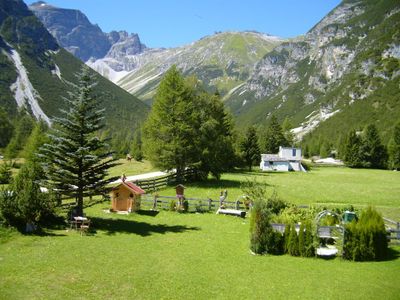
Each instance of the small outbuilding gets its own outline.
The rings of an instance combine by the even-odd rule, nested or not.
[[[141,197],[142,194],[145,194],[145,191],[138,186],[130,182],[127,182],[123,180],[120,184],[113,188],[110,194],[111,202],[111,211],[124,211],[129,212],[136,211],[140,209]]]

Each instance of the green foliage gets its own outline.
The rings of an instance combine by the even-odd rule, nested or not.
[[[297,233],[295,229],[295,225],[293,222],[290,227],[290,231],[289,238],[287,245],[287,253],[293,256],[299,256],[299,241]]]
[[[392,138],[389,144],[389,158],[390,156],[389,162],[390,168],[398,170],[400,170],[400,123],[398,123],[395,127],[394,129]]]
[[[285,201],[280,198],[279,198],[278,194],[276,190],[274,190],[272,194],[268,199],[267,202],[267,206],[273,214],[277,215],[289,205],[285,202]]]
[[[293,126],[289,118],[287,116],[282,123],[282,128],[287,145],[289,146],[293,145],[294,141],[294,135],[291,131],[293,128]]]
[[[49,129],[47,125],[44,121],[40,120],[35,125],[31,133],[27,139],[26,143],[21,153],[21,157],[25,158],[27,161],[34,162],[38,162],[40,161],[38,155],[37,157],[37,153],[40,147],[44,145],[49,140],[47,135],[46,134],[48,130]]]
[[[10,183],[12,179],[12,175],[11,168],[12,164],[10,160],[10,162],[5,161],[1,163],[0,164],[0,184],[8,184]]]
[[[137,161],[141,161],[143,160],[142,141],[141,136],[141,132],[140,128],[136,130],[135,134],[131,147],[131,153],[133,158]]]
[[[257,164],[260,160],[260,148],[259,148],[257,135],[256,128],[253,126],[248,127],[248,128],[244,138],[241,141],[239,146],[240,148],[240,155],[246,166],[248,166],[249,170],[250,171],[251,171],[251,167]]]
[[[270,210],[267,206],[266,202],[262,200],[256,200],[251,211],[250,224],[250,248],[254,253],[259,254],[263,254],[267,253],[272,254],[283,254],[283,238],[281,234],[273,229],[270,223]]]
[[[344,157],[344,161],[348,167],[358,167],[362,166],[362,152],[361,154],[362,141],[355,131],[356,130],[351,130],[348,135],[345,148]]]
[[[28,161],[21,169],[8,191],[2,191],[0,197],[0,212],[4,221],[8,224],[16,227],[21,230],[25,230],[30,231],[35,230],[37,224],[43,223],[47,218],[53,214],[54,199],[51,193],[41,193],[39,183],[44,173],[39,165]],[[25,225],[28,227],[25,229]]]
[[[302,256],[309,257],[314,257],[315,255],[314,239],[313,234],[313,228],[312,224],[310,220],[306,221],[305,229],[304,246],[304,251]]]
[[[103,121],[104,110],[97,110],[97,99],[93,94],[94,80],[93,76],[86,66],[77,76],[79,77],[79,83],[68,100],[69,106],[69,110],[64,112],[65,117],[55,119],[54,128],[50,136],[50,142],[41,148],[41,156],[46,174],[46,185],[50,188],[55,188],[62,194],[77,198],[77,211],[79,215],[83,215],[83,197],[104,193],[105,186],[116,178],[107,178],[109,168],[116,165],[115,163],[116,159],[111,157],[112,152],[108,150],[108,146],[105,141],[98,138],[99,132],[104,126]]]
[[[25,145],[27,140],[33,129],[34,125],[34,119],[28,114],[27,114],[26,110],[21,110],[18,114],[18,116],[15,121],[14,131],[11,139],[5,150],[5,156],[10,159],[18,157],[18,156]]]
[[[173,198],[169,203],[169,210],[172,211],[176,211],[176,202]]]
[[[299,254],[301,256],[305,256],[306,249],[305,238],[305,227],[304,223],[301,223],[298,236]]]
[[[291,226],[290,224],[292,223],[286,223],[284,233],[284,253],[288,253],[289,251],[289,239],[291,232]]]
[[[372,168],[385,168],[387,164],[387,153],[386,148],[382,145],[379,134],[375,125],[371,124],[371,125],[367,126],[363,139],[363,143],[361,149],[363,157],[364,162],[363,163],[365,167]]]
[[[368,207],[367,209],[363,210],[358,221],[354,221],[348,224],[345,229],[344,258],[349,260],[362,261],[381,260],[386,258],[388,251],[388,247],[387,234],[382,216],[372,207]]]
[[[174,65],[166,74],[158,88],[152,110],[145,124],[143,140],[146,157],[158,168],[171,170],[175,168],[179,178],[186,167],[194,167],[204,174],[205,179],[209,172],[218,179],[221,172],[229,168],[234,154],[233,149],[233,125],[231,117],[226,111],[218,95],[210,95],[201,88],[196,78],[190,78],[186,81]]]
[[[264,136],[261,137],[263,146],[263,152],[266,153],[278,153],[280,145],[281,146],[289,146],[288,142],[285,138],[281,125],[279,124],[277,119],[275,115],[273,115],[267,128]]]
[[[10,119],[5,110],[0,106],[0,148],[3,148],[7,146],[13,134],[14,127],[13,126],[9,119]]]

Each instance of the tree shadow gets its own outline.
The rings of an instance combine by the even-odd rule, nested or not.
[[[391,261],[396,260],[400,258],[400,251],[393,248],[394,247],[390,247],[389,246],[388,251],[386,258],[381,261]]]
[[[152,235],[154,233],[165,234],[169,232],[177,233],[181,233],[187,231],[200,230],[200,227],[190,227],[182,225],[175,225],[171,226],[164,224],[152,224],[130,220],[119,219],[103,218],[93,217],[95,218],[91,218],[91,233],[96,233],[96,229],[97,230],[105,231],[107,235],[113,235],[117,233],[130,233],[139,235],[143,237]]]
[[[159,213],[159,211],[153,210],[140,210],[136,212],[137,214],[141,215],[154,217],[158,215]]]

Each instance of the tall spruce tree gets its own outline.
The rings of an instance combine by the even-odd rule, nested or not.
[[[355,130],[351,130],[348,135],[347,137],[346,144],[344,150],[344,161],[346,165],[352,168],[362,167],[362,159],[361,152],[362,142],[361,138],[357,134]]]
[[[93,88],[96,84],[94,77],[87,67],[83,67],[81,71],[77,76],[78,80],[78,84],[73,88],[74,92],[69,93],[69,98],[65,99],[69,105],[68,111],[63,111],[64,117],[54,119],[54,126],[52,134],[49,135],[50,141],[41,148],[42,157],[44,160],[43,165],[46,175],[46,182],[47,186],[57,189],[59,193],[77,198],[77,213],[83,215],[83,205],[84,197],[97,194],[103,193],[106,185],[116,178],[107,178],[109,168],[116,165],[116,159],[111,156],[112,154],[106,142],[98,137],[99,131],[104,127],[103,120],[104,109],[97,109],[97,99],[93,92]]]
[[[13,134],[14,127],[13,126],[9,119],[9,117],[5,111],[1,106],[0,109],[0,148],[3,148],[7,146]]]
[[[142,161],[143,159],[142,142],[141,133],[141,129],[138,127],[135,132],[133,141],[131,147],[131,153],[133,158],[137,161]]]
[[[400,123],[399,123],[395,126],[394,130],[393,135],[390,141],[389,146],[390,168],[397,170],[400,170]]]
[[[251,167],[256,164],[260,161],[260,149],[258,143],[258,139],[256,129],[253,125],[247,128],[246,135],[245,135],[240,143],[239,148],[240,146],[240,153],[243,160],[245,164],[249,169],[249,171],[251,171]]]
[[[387,156],[387,151],[385,147],[382,143],[377,129],[375,125],[373,124],[367,126],[365,132],[361,149],[363,158],[363,163],[364,167],[371,168],[385,168],[387,164],[388,154]]]
[[[278,153],[280,145],[281,146],[287,146],[289,145],[287,141],[284,136],[282,128],[278,121],[278,120],[275,115],[272,115],[271,119],[268,126],[264,138],[263,136],[264,148],[265,153]]]

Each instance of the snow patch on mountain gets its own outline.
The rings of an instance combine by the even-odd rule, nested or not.
[[[11,91],[14,93],[14,97],[17,103],[18,107],[23,107],[28,103],[36,119],[40,119],[44,120],[47,124],[51,125],[51,121],[41,108],[38,102],[38,99],[42,100],[39,94],[34,88],[29,80],[28,73],[22,62],[21,58],[18,52],[9,45],[10,49],[10,53],[8,56],[13,62],[16,68],[17,74],[18,74],[16,82],[10,86]]]
[[[51,71],[52,74],[57,76],[60,80],[62,80],[61,73],[60,69],[59,69],[58,65],[55,64],[55,68],[56,69],[52,70]]]
[[[324,108],[317,111],[315,111],[310,114],[305,118],[306,120],[305,122],[301,123],[301,126],[294,128],[290,131],[295,135],[296,140],[299,141],[308,133],[315,129],[320,123],[328,119],[340,111],[341,110],[331,111],[330,109]]]

